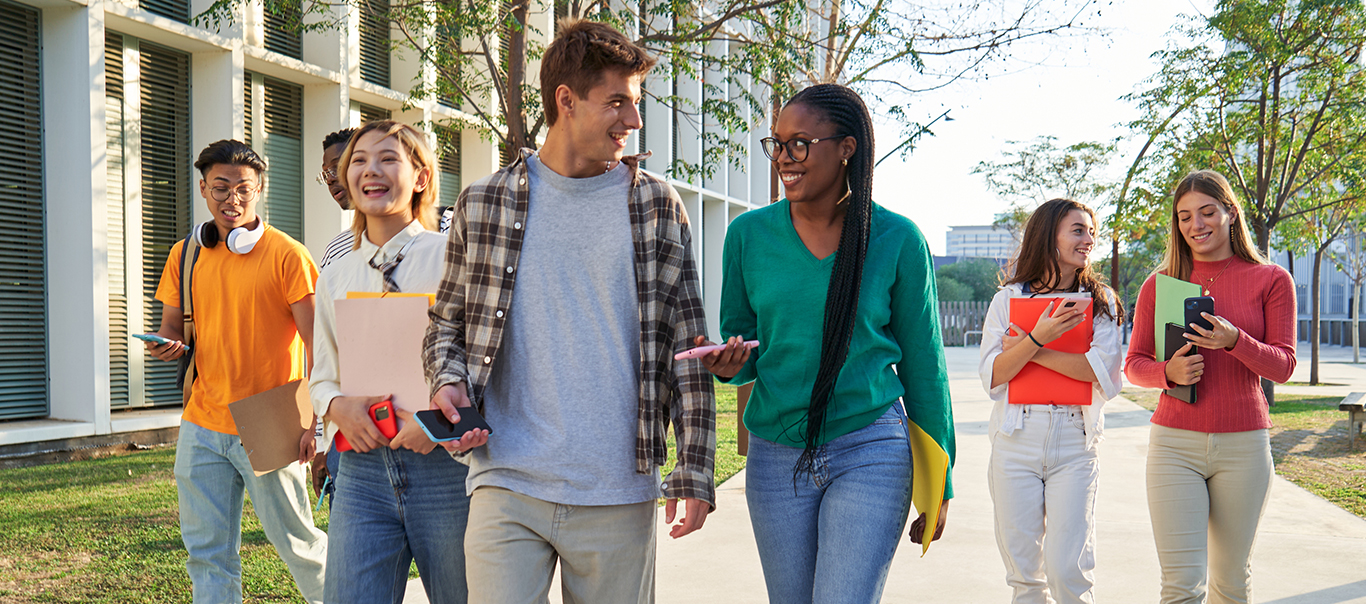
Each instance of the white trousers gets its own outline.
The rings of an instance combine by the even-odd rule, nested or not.
[[[994,506],[996,540],[1007,570],[1006,581],[1013,589],[1013,604],[1093,603],[1095,555],[1094,507],[1098,481],[1098,463],[1096,450],[1086,450],[1082,410],[1074,406],[1031,405],[1026,408],[1022,427],[1011,434],[993,434],[991,456],[988,467],[988,482]]]
[[[1152,425],[1147,462],[1147,498],[1162,575],[1162,604],[1197,604],[1203,602],[1226,604],[1251,602],[1251,557],[1257,528],[1267,502],[1274,469],[1267,430],[1227,433],[1204,433]]]

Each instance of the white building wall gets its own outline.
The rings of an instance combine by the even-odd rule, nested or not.
[[[178,426],[180,407],[110,411],[110,380],[105,85],[105,32],[116,32],[190,54],[190,147],[193,154],[219,138],[244,139],[244,72],[260,74],[303,87],[303,242],[316,257],[351,219],[312,178],[321,165],[321,140],[330,132],[360,124],[355,101],[389,110],[399,120],[411,123],[446,122],[463,114],[432,102],[408,100],[408,86],[426,77],[413,57],[399,51],[392,58],[390,89],[361,80],[357,10],[342,6],[352,26],[303,34],[301,60],[266,50],[260,0],[246,3],[235,22],[216,32],[153,14],[126,0],[18,0],[42,11],[42,80],[38,91],[43,103],[47,248],[50,362],[44,370],[50,383],[49,417],[0,423],[0,445]],[[681,108],[695,115],[679,117],[652,97],[646,98],[647,171],[666,177],[677,188],[689,217],[708,319],[709,338],[718,341],[721,255],[727,226],[739,213],[769,203],[769,164],[758,150],[757,140],[768,133],[769,116],[754,114],[754,132],[728,134],[696,114],[704,95],[702,82],[683,76],[677,83],[678,92],[693,101]],[[702,160],[702,131],[745,141],[754,154],[740,162],[744,169],[722,164],[711,179],[687,182],[666,176],[673,158],[675,128],[680,157],[693,164]],[[462,135],[461,181],[469,184],[498,168],[498,149],[468,128]],[[138,149],[129,147],[126,162],[125,203],[132,217],[139,208]],[[662,97],[675,88],[667,65],[662,64],[648,77],[645,88]],[[130,326],[151,310],[143,307],[140,278],[129,275]],[[190,205],[194,224],[211,219],[198,191],[198,173],[191,170]],[[546,2],[530,15],[542,43],[549,43],[553,16]],[[138,94],[126,95],[127,129],[137,129]],[[140,240],[138,220],[130,220],[124,239]],[[191,0],[191,16],[204,11],[212,0]],[[136,74],[137,52],[129,52],[123,63]],[[136,265],[139,245],[128,245],[129,265]],[[528,80],[535,82],[540,65],[528,67]],[[715,44],[712,52],[729,52],[726,44]],[[130,375],[130,388],[141,386],[136,375]],[[124,85],[135,93],[136,80]]]

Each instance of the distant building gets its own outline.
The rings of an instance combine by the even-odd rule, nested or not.
[[[1018,245],[1013,235],[1005,229],[989,225],[970,225],[966,226],[952,226],[946,236],[946,256],[991,258],[1001,261],[1008,260],[1014,253]]]
[[[1320,294],[1320,343],[1347,346],[1351,346],[1351,315],[1355,300],[1354,284],[1337,266],[1331,258],[1325,257],[1321,263]],[[1311,292],[1313,272],[1313,255],[1291,255],[1284,251],[1272,250],[1270,259],[1292,273],[1295,282],[1298,321],[1297,340],[1308,343],[1310,337],[1311,305]],[[1354,243],[1350,234],[1333,244],[1332,248],[1341,251]],[[1361,342],[1366,345],[1366,322],[1362,322],[1359,327],[1362,332]]]

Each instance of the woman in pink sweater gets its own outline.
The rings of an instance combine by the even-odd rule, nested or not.
[[[1186,176],[1175,189],[1167,254],[1156,272],[1199,284],[1204,295],[1214,297],[1215,315],[1205,314],[1214,329],[1195,327],[1186,346],[1170,361],[1156,361],[1153,323],[1156,273],[1143,284],[1134,312],[1134,330],[1124,370],[1132,384],[1163,389],[1198,383],[1197,403],[1189,404],[1163,393],[1153,417],[1147,465],[1148,502],[1162,573],[1161,603],[1202,602],[1208,585],[1209,602],[1250,602],[1250,558],[1257,527],[1266,503],[1273,471],[1268,432],[1270,417],[1259,377],[1284,383],[1295,368],[1296,306],[1293,280],[1287,272],[1263,258],[1252,241],[1243,211],[1226,179],[1214,171],[1197,171]]]

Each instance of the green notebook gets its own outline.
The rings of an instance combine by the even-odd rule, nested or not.
[[[1166,346],[1166,324],[1170,323],[1185,326],[1184,304],[1185,298],[1201,296],[1199,285],[1160,274],[1156,276],[1155,293],[1154,318],[1153,322],[1155,342],[1156,361],[1167,361]]]

